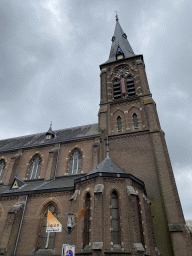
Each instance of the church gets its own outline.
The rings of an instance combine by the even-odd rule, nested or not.
[[[148,84],[143,56],[135,54],[117,17],[109,58],[106,62],[100,65],[100,103],[98,115],[98,123],[60,130],[53,131],[51,125],[48,132],[3,140],[0,141],[0,255],[12,256],[55,255],[61,255],[62,245],[67,243],[67,234],[64,229],[67,229],[68,212],[76,213],[88,206],[87,211],[73,229],[71,235],[71,245],[75,245],[75,254],[83,256],[130,256],[135,255],[162,256],[192,256],[192,236],[185,222],[163,131],[161,128],[155,104]],[[48,236],[46,229],[47,214],[48,210],[56,217],[63,227],[62,232],[52,233]]]

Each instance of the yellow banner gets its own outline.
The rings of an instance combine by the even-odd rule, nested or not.
[[[86,207],[80,211],[74,214],[74,222],[75,224],[74,225],[78,224],[77,223],[81,218],[84,214],[88,208],[88,206]]]
[[[48,210],[47,217],[47,223],[46,232],[62,232],[62,226],[60,222],[56,219],[52,213]]]

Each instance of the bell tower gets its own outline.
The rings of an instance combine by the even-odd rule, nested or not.
[[[156,112],[155,104],[149,89],[148,83],[145,71],[145,67],[143,59],[143,55],[135,55],[129,43],[126,35],[121,27],[117,15],[116,17],[116,25],[114,34],[112,37],[112,43],[108,61],[100,65],[101,75],[101,92],[99,116],[99,126],[101,134],[101,138],[105,139],[110,135],[117,135],[143,131],[151,129],[151,130],[160,129],[159,121]],[[151,111],[154,117],[153,120],[149,120],[147,112],[149,111],[147,105],[152,103]],[[106,150],[103,149],[101,156],[103,156],[101,160],[106,156],[103,155]]]
[[[186,229],[185,222],[176,185],[168,152],[163,131],[160,125],[155,103],[152,97],[149,87],[145,70],[143,55],[135,55],[131,46],[128,41],[127,36],[121,27],[117,15],[116,17],[116,25],[114,34],[112,38],[112,43],[109,58],[106,62],[100,65],[101,89],[99,116],[100,143],[100,163],[106,156],[105,142],[107,138],[109,142],[110,157],[119,167],[143,181],[144,181],[148,197],[151,202],[151,209],[153,216],[153,224],[157,247],[161,254],[166,256],[177,255],[191,255],[191,239]]]

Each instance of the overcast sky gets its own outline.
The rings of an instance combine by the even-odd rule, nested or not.
[[[47,131],[52,120],[54,130],[94,123],[98,121],[97,115],[99,110],[100,90],[100,74],[99,65],[108,60],[111,44],[111,38],[114,32],[115,24],[115,11],[117,11],[120,23],[129,40],[135,54],[143,54],[150,88],[154,99],[157,104],[157,108],[162,128],[165,132],[168,147],[184,213],[186,219],[192,219],[192,104],[192,67],[191,63],[192,57],[192,0],[163,0],[159,1],[153,0],[107,0],[80,0],[1,0],[0,5],[0,102],[0,118],[1,122],[0,139],[43,132]]]

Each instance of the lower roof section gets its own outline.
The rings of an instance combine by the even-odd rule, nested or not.
[[[75,189],[75,184],[78,183],[84,182],[86,180],[93,179],[99,177],[125,178],[130,179],[134,182],[136,183],[143,188],[144,193],[146,194],[146,191],[144,182],[140,180],[131,174],[127,173],[120,173],[100,172],[96,172],[98,173],[74,175],[69,176],[59,177],[49,181],[45,181],[41,179],[37,180],[32,180],[26,181],[23,183],[25,184],[20,187],[16,189],[11,189],[11,188],[10,184],[9,186],[0,185],[0,197],[10,196],[21,195],[25,195],[43,193],[60,191],[73,190]]]

